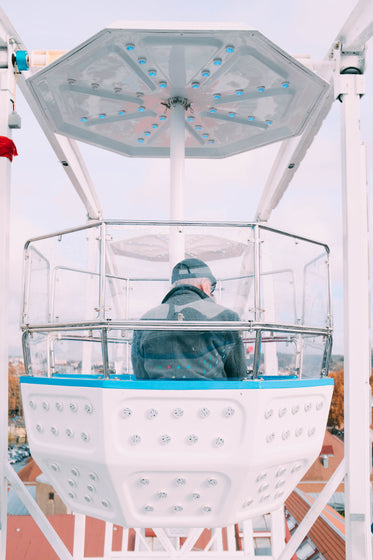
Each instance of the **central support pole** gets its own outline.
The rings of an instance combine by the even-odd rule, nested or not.
[[[172,221],[182,221],[184,218],[184,172],[185,150],[185,100],[177,98],[173,98],[169,101],[171,114],[170,131],[170,217]],[[171,226],[170,230],[169,249],[169,261],[171,271],[175,264],[185,258],[185,250],[184,235],[181,226]]]

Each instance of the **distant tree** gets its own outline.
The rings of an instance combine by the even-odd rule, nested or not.
[[[19,377],[24,373],[24,369],[23,364],[19,364],[15,365],[9,362],[8,367],[8,414],[10,417],[22,414],[22,405],[20,389]]]
[[[328,426],[335,427],[340,429],[344,427],[344,370],[338,370],[330,373],[330,377],[334,378],[334,389],[329,413],[328,422]]]

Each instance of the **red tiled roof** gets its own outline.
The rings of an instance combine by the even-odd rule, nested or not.
[[[323,466],[321,458],[317,457],[316,461],[312,465],[303,478],[301,482],[312,481],[328,481],[339,465],[344,455],[344,443],[338,438],[332,435],[330,432],[326,431],[324,437],[323,448],[332,447],[334,454],[329,459],[328,466],[327,468]],[[319,490],[312,490],[315,492]]]
[[[338,513],[328,506],[323,512],[324,519],[321,515],[311,528],[308,534],[309,537],[327,560],[345,560],[346,556],[345,549],[345,540],[342,534],[345,530],[341,530],[344,524],[343,519]],[[302,496],[300,491],[293,491],[285,503],[286,508],[296,520],[299,525],[310,509],[309,500]]]
[[[323,455],[334,456],[333,446],[331,445],[323,445],[322,449],[321,450],[320,455]]]
[[[6,560],[59,560],[55,552],[42,533],[40,529],[30,515],[22,516],[8,516]],[[104,540],[105,522],[94,518],[86,517],[86,533],[84,557],[102,557],[104,553]],[[71,554],[73,550],[74,530],[74,515],[70,514],[59,514],[55,515],[47,516],[50,522],[63,541]],[[123,531],[122,527],[114,526],[113,535],[113,551],[120,551],[122,539]],[[128,550],[134,550],[134,531],[130,529]]]
[[[41,474],[41,470],[36,463],[32,457],[30,457],[28,461],[24,467],[18,472],[18,475],[23,482],[35,482],[37,477]]]

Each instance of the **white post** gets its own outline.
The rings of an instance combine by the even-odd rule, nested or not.
[[[1,385],[0,398],[0,560],[5,560],[6,552],[7,520],[7,489],[6,466],[8,462],[8,311],[9,289],[9,226],[10,204],[10,186],[11,164],[8,158],[0,157],[0,381]],[[8,126],[8,118],[12,108],[11,100],[12,96],[11,89],[13,74],[8,55],[8,68],[0,69],[0,135],[10,137],[10,130]],[[8,45],[8,38],[2,34],[1,39]]]
[[[364,91],[364,75],[340,75],[340,84],[342,119],[342,173],[343,181],[342,198],[344,265],[344,332],[345,418],[346,498],[346,560],[365,559],[372,558],[370,486],[371,458],[371,448],[369,435],[370,417],[370,388],[369,384],[370,368],[368,259],[366,169],[365,149],[362,144],[360,130],[360,98]]]
[[[185,107],[178,102],[171,106],[170,125],[170,216],[171,220],[183,220],[184,216],[184,172],[185,150]],[[169,261],[171,271],[175,264],[184,258],[185,251],[184,244],[184,237],[183,232],[178,228],[170,227],[169,254]]]
[[[272,554],[273,558],[278,558],[285,547],[285,517],[284,506],[282,506],[271,513],[271,542]]]

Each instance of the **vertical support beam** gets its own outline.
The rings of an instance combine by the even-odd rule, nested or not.
[[[285,547],[285,521],[284,506],[282,506],[271,513],[271,536],[272,558],[278,558]]]
[[[170,140],[170,216],[171,220],[183,220],[184,216],[184,174],[185,152],[185,108],[179,101],[171,105]],[[178,230],[180,228],[170,227],[169,254],[170,272],[176,263],[183,259],[185,252],[183,232]]]
[[[74,560],[83,560],[84,558],[85,539],[86,521],[86,516],[79,513],[75,513],[74,526],[73,556]]]
[[[5,560],[6,552],[7,520],[7,490],[6,467],[8,460],[7,448],[8,444],[8,311],[9,289],[9,233],[10,211],[10,186],[11,164],[8,158],[0,157],[0,311],[0,381],[1,385],[0,398],[0,560]],[[8,53],[8,68],[0,69],[0,135],[10,137],[10,130],[8,126],[8,118],[12,108],[11,100],[12,96],[11,91],[13,73],[10,61],[10,56]],[[2,34],[0,38],[8,44],[8,38]]]
[[[370,389],[369,384],[370,368],[368,259],[366,171],[365,149],[362,144],[360,130],[360,98],[364,91],[364,75],[345,74],[340,76],[340,93],[342,117],[342,176],[343,180],[342,201],[343,226],[344,270],[344,326],[345,340],[344,357],[345,417],[346,501],[346,559],[351,560],[359,558],[372,558],[370,486],[371,456],[371,448],[369,435],[370,417]]]

